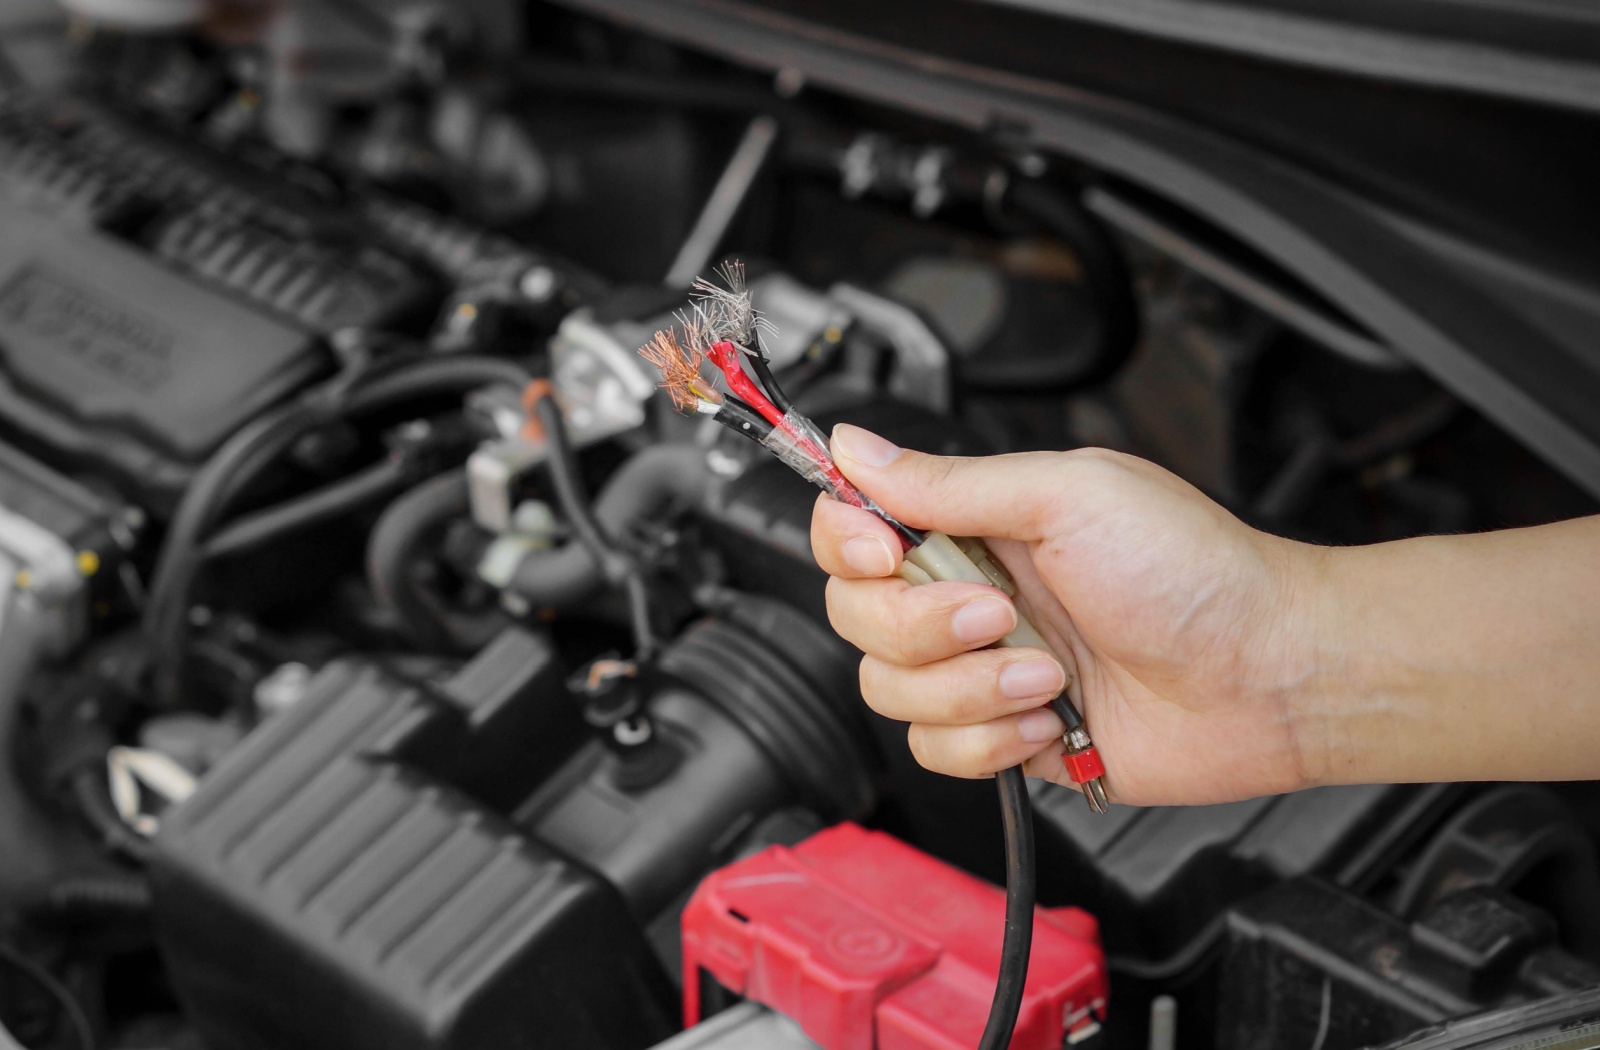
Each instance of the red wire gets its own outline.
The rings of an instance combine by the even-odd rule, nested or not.
[[[832,492],[842,501],[857,507],[866,507],[866,501],[857,488],[845,478],[834,462],[829,451],[808,434],[802,431],[776,407],[750,375],[743,369],[741,352],[732,341],[720,340],[711,344],[706,355],[723,374],[732,393],[755,409],[760,415],[790,438],[822,471]]]
[[[783,415],[743,368],[740,351],[732,341],[722,340],[712,343],[706,355],[724,375],[732,392],[747,403],[776,427],[784,427]]]

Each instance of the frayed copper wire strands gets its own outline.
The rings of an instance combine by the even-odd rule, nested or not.
[[[746,283],[744,265],[739,262],[728,262],[716,271],[724,284],[719,285],[701,278],[696,278],[691,291],[697,300],[694,309],[702,319],[705,332],[710,341],[730,340],[744,352],[762,356],[761,334],[776,334],[773,325],[755,309]]]
[[[720,396],[699,374],[704,355],[697,345],[698,334],[681,342],[675,332],[670,329],[656,332],[652,340],[640,349],[640,354],[661,372],[662,384],[678,411],[694,412],[701,400],[720,401]]]

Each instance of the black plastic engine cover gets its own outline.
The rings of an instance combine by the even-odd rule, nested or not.
[[[1430,829],[1459,791],[1449,785],[1325,787],[1292,794],[1203,807],[1113,807],[1108,815],[1091,814],[1079,791],[1036,781],[1032,785],[1040,871],[1049,873],[1040,886],[1050,902],[1079,904],[1099,917],[1107,949],[1126,968],[1169,977],[1200,961],[1222,934],[1218,919],[1229,906],[1291,877],[1314,874],[1347,888],[1362,888],[1390,869],[1397,854]]]
[[[520,742],[522,769],[552,769],[578,732],[550,650],[537,637],[514,632],[436,693],[357,662],[324,668],[306,699],[262,727],[205,778],[197,793],[164,819],[152,866],[157,929],[174,984],[210,1047],[351,1050],[557,1046],[617,1050],[651,1045],[674,1028],[671,987],[612,886],[514,828],[491,809],[444,780],[439,770],[465,775],[486,764],[485,743]],[[478,665],[486,661],[520,671],[509,676]]]
[[[1548,915],[1497,890],[1476,886],[1440,900],[1409,924],[1361,899],[1314,880],[1296,880],[1248,902],[1228,915],[1229,948],[1223,964],[1216,1045],[1251,1050],[1314,1046],[1327,1050],[1349,1050],[1376,1045],[1450,1018],[1600,984],[1600,968],[1565,953],[1556,943],[1556,928]]]
[[[238,425],[297,387],[328,363],[311,334],[188,280],[149,257],[110,238],[0,200],[0,406],[0,415],[21,431],[65,451],[112,463],[146,489],[172,488]]]

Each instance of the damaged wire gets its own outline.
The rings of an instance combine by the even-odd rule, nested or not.
[[[819,427],[793,407],[776,382],[760,338],[771,326],[753,307],[741,266],[734,262],[721,268],[722,286],[696,279],[692,307],[677,317],[683,338],[670,331],[660,332],[639,352],[661,371],[663,386],[679,411],[708,415],[759,443],[804,478],[841,501],[867,509],[891,526],[926,581],[958,577],[938,574],[940,557],[954,557],[965,569],[988,582],[977,562],[991,560],[980,542],[969,541],[981,556],[976,561],[942,533],[924,534],[897,521],[843,476]],[[996,988],[979,1050],[1000,1050],[1009,1046],[1023,997],[1031,947],[1036,883],[1031,807],[1021,766],[1001,770],[996,776],[1006,848],[1006,916]],[[1092,809],[1103,814],[1108,806],[1101,779],[1105,772],[1078,710],[1064,692],[1050,703],[1066,725],[1064,762],[1072,778],[1082,786]],[[715,390],[701,373],[709,359],[732,393]],[[1019,611],[1019,629],[1026,625],[1030,639],[1006,644],[1045,644]],[[744,369],[747,361],[756,378]]]

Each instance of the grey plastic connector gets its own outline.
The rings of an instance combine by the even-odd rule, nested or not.
[[[1017,606],[1018,620],[1016,627],[997,643],[1002,647],[1039,648],[1051,652],[1062,663],[1067,674],[1066,687],[1069,691],[1077,676],[1072,660],[1049,645],[1028,617],[1024,602],[1018,595],[1015,583],[980,538],[953,538],[941,532],[929,531],[924,543],[907,553],[896,575],[916,585],[939,581],[960,581],[995,586],[1008,595]]]
[[[1093,743],[1079,716],[1072,690],[1077,678],[1075,664],[1070,656],[1049,645],[1030,619],[1025,601],[1018,593],[1013,579],[980,538],[953,538],[941,532],[929,531],[921,544],[906,553],[895,575],[917,586],[938,581],[970,582],[997,587],[1013,601],[1017,611],[1017,626],[996,644],[1002,647],[1039,648],[1052,653],[1062,665],[1065,672],[1064,696],[1060,695],[1050,703],[1069,728],[1063,739],[1069,759],[1068,768],[1076,781],[1081,775],[1070,758],[1093,750]],[[1101,776],[1091,776],[1080,784],[1090,809],[1101,814],[1108,812],[1109,804]]]

